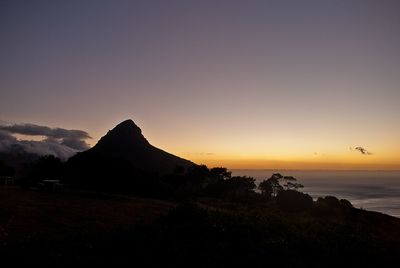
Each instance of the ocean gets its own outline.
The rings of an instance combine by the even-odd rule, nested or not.
[[[233,175],[244,176],[244,175],[254,177],[258,183],[265,179],[270,177],[274,173],[280,173],[286,176],[294,176],[304,187],[300,191],[310,194],[314,199],[330,195],[349,200],[357,208],[385,213],[396,217],[400,217],[400,171],[316,171],[294,170],[249,170],[232,170]]]

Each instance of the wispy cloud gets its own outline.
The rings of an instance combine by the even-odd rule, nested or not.
[[[364,155],[372,155],[373,153],[368,151],[368,150],[363,147],[359,146],[358,146],[354,148],[350,147],[350,150],[353,151],[357,151]]]

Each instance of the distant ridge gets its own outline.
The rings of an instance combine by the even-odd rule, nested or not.
[[[79,162],[91,161],[91,158],[101,157],[128,162],[136,169],[148,172],[161,173],[159,174],[172,173],[179,166],[185,168],[185,169],[195,164],[190,161],[171,154],[151,145],[143,135],[141,129],[135,124],[133,120],[129,119],[122,122],[103,136],[95,146],[84,152],[79,153],[71,158],[72,162],[79,159]]]

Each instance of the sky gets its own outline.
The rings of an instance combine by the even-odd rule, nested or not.
[[[197,163],[233,168],[298,169],[400,169],[400,2],[395,0],[267,1],[119,1],[0,1],[0,120],[5,124],[32,124],[54,128],[81,130],[92,138],[85,141],[93,146],[107,131],[125,119],[132,118],[153,145]],[[364,154],[355,147],[365,148],[370,154]]]

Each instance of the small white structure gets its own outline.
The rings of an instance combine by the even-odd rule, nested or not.
[[[59,180],[43,180],[38,184],[41,189],[54,192],[61,191],[63,185],[61,184]]]

